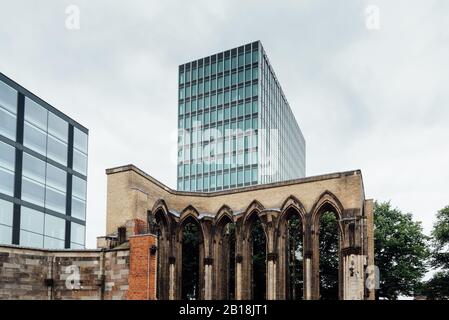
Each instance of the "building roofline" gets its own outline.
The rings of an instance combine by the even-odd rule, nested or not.
[[[348,171],[332,173],[308,177],[277,182],[266,184],[261,184],[250,186],[217,191],[209,192],[201,192],[179,191],[172,189],[134,165],[132,164],[106,169],[106,174],[109,175],[131,171],[135,172],[170,193],[176,195],[192,196],[209,197],[246,192],[292,185],[299,184],[342,178],[343,177],[355,175],[360,176],[363,186],[363,177],[360,169]]]
[[[252,45],[256,43],[257,43],[260,45],[261,45],[261,41],[260,40],[256,40],[254,41],[248,42],[238,46],[230,48],[231,49],[226,49],[207,55],[201,57],[196,59],[191,59],[185,62],[178,65],[178,68],[187,64],[191,63],[216,55],[223,53],[227,51],[231,51],[235,49],[239,49],[240,47],[244,47],[248,45]]]
[[[85,133],[88,134],[89,130],[78,122],[58,109],[54,107],[50,104],[38,96],[22,86],[4,74],[0,72],[0,80],[19,92],[30,98],[37,103],[53,113],[67,121],[71,124]]]

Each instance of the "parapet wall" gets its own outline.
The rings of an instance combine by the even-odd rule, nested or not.
[[[134,239],[133,243],[139,250],[130,250],[127,242],[115,249],[104,250],[60,250],[56,251],[41,249],[36,249],[13,246],[0,246],[0,300],[124,300],[135,295],[129,291],[131,260],[135,271],[141,255],[149,250],[148,246],[155,244],[154,236],[147,235],[145,237]],[[140,295],[139,299],[155,299],[155,291],[153,287],[147,296]],[[155,277],[155,262],[145,266],[146,270],[151,267],[150,277]],[[155,283],[154,279],[142,279],[141,282]],[[131,259],[132,254],[138,255]],[[139,244],[140,239],[144,242]]]

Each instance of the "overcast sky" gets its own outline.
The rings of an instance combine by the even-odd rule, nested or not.
[[[96,247],[96,237],[105,234],[106,191],[105,168],[132,163],[171,187],[176,187],[176,165],[169,154],[174,151],[177,122],[177,70],[178,64],[257,40],[261,40],[305,137],[307,144],[307,176],[361,168],[367,197],[383,201],[388,200],[401,209],[413,213],[416,219],[422,221],[426,232],[430,231],[437,211],[449,203],[449,1],[442,0],[364,1],[360,0],[334,1],[228,1],[122,1],[100,0],[42,1],[0,0],[0,71],[90,129],[89,147],[87,247]],[[65,8],[72,4],[80,9],[80,29],[67,29]],[[366,10],[371,5],[379,9],[379,30],[372,10],[367,18]]]

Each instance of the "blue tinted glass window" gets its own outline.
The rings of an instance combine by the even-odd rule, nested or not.
[[[252,79],[254,80],[258,79],[258,68],[253,68],[252,71]]]
[[[231,173],[231,180],[230,178],[231,182],[231,184],[233,187],[236,183],[236,172],[234,171],[232,172]]]
[[[86,154],[88,154],[88,135],[80,130],[76,128],[74,128],[74,147],[78,149],[80,151]]]
[[[3,193],[13,197],[14,194],[14,172],[11,171],[0,167],[0,193]]]
[[[180,84],[183,84],[185,79],[184,80],[185,74],[182,72],[180,72],[179,79]]]
[[[33,124],[46,132],[47,131],[48,111],[37,103],[26,97],[25,100],[25,120]]]
[[[17,91],[6,84],[0,81],[0,107],[2,107],[14,114],[18,113],[17,112]]]
[[[53,113],[49,112],[48,117],[48,133],[52,135],[65,142],[68,142],[68,123],[64,120],[53,114]]]
[[[240,169],[239,168],[237,176],[238,182],[236,183],[240,184],[243,184],[244,180],[243,171],[244,170]]]
[[[5,200],[0,199],[0,225],[12,226],[13,222],[13,203]]]
[[[73,169],[78,172],[84,175],[87,175],[87,156],[84,154],[75,149],[73,153]]]
[[[65,220],[51,215],[46,214],[45,217],[45,225],[44,234],[47,236],[58,239],[64,240],[65,238]]]
[[[258,172],[257,168],[253,168],[252,171],[252,180],[253,182],[257,182],[258,180]]]
[[[47,162],[46,181],[47,185],[51,187],[62,191],[65,192],[66,188],[66,181],[67,176],[66,172],[48,163]]]
[[[12,228],[13,227],[0,224],[0,244],[11,244],[12,242]]]
[[[88,183],[84,180],[75,176],[73,176],[72,179],[72,194],[80,199],[85,200],[86,200],[87,184]],[[182,166],[180,166],[178,167],[182,168]],[[179,175],[182,176],[182,174]]]
[[[21,209],[20,225],[20,229],[41,234],[43,234],[44,228],[44,213],[27,207],[22,206]]]
[[[0,107],[0,135],[2,135],[12,140],[16,140],[16,116],[9,111],[7,110],[2,107]]]
[[[43,161],[37,158],[32,156],[27,153],[23,153],[23,176],[30,178],[34,180],[43,184],[45,183],[45,181],[46,163]]]
[[[72,200],[72,217],[82,220],[85,220],[86,218],[86,202],[77,198],[73,197]]]
[[[45,207],[48,209],[61,213],[65,213],[66,209],[66,196],[65,192],[62,192],[58,190],[48,187],[46,188],[45,197]]]
[[[64,240],[52,238],[53,237],[44,236],[44,248],[49,249],[64,249],[65,247],[65,242]]]
[[[252,87],[252,95],[254,96],[258,95],[258,85],[256,84],[255,83]]]
[[[253,63],[256,62],[258,62],[258,51],[254,51],[252,54],[252,59]]]
[[[237,57],[235,56],[231,58],[231,68],[233,69],[237,67]]]
[[[50,135],[48,135],[47,144],[47,157],[60,163],[64,165],[65,167],[67,164],[67,159],[68,151],[67,144],[63,142],[58,139],[54,138]]]
[[[47,139],[46,133],[42,130],[26,122],[25,121],[24,128],[24,146],[25,146],[43,155],[46,155]]]
[[[27,231],[21,230],[20,233],[20,244],[21,246],[30,247],[35,247],[42,248],[43,246],[43,235]]]
[[[85,226],[75,223],[72,222],[71,225],[71,242],[73,242],[79,244],[84,245],[85,241]]]
[[[238,65],[239,67],[244,65],[244,55],[242,54],[241,53],[238,57]]]
[[[1,142],[0,143],[0,167],[2,167],[9,170],[14,171],[15,167],[15,148],[5,143]]]
[[[45,202],[45,188],[44,184],[39,183],[35,181],[25,177],[23,177],[22,182],[22,200],[30,202],[43,207]]]

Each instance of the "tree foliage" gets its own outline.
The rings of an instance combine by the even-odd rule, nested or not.
[[[294,300],[299,300],[303,298],[304,281],[303,278],[303,237],[301,221],[297,215],[294,215],[287,220],[286,237],[286,249],[285,247],[287,265],[286,276],[288,282],[287,285],[288,291],[286,294],[287,299]]]
[[[445,299],[449,299],[449,205],[439,211],[437,214],[437,219],[432,231],[432,239],[431,266],[440,270],[434,274],[432,278],[423,284],[420,294],[424,295],[429,299],[435,299],[440,300]]]
[[[252,247],[253,257],[253,266],[252,264],[253,272],[253,300],[266,300],[266,237],[261,223],[259,219],[254,222],[251,232]]]
[[[433,228],[432,233],[432,257],[431,262],[433,267],[438,268],[442,268],[449,271],[449,205],[441,210],[437,214],[437,220]]]
[[[188,223],[184,226],[182,240],[182,283],[182,299],[186,299],[191,300],[199,298],[199,241],[200,237],[199,232],[198,225],[193,223]]]
[[[411,296],[420,286],[420,282],[426,271],[426,260],[429,256],[429,251],[427,247],[428,237],[423,234],[422,226],[420,222],[413,221],[411,214],[402,212],[396,208],[392,208],[390,202],[376,202],[374,206],[374,220],[375,230],[374,234],[375,248],[375,264],[378,266],[380,274],[380,288],[376,293],[377,298],[397,299],[399,295]]]
[[[322,300],[337,300],[339,297],[338,291],[339,253],[339,236],[338,221],[336,215],[332,212],[324,212],[320,219],[319,243],[320,257],[320,295]]]

